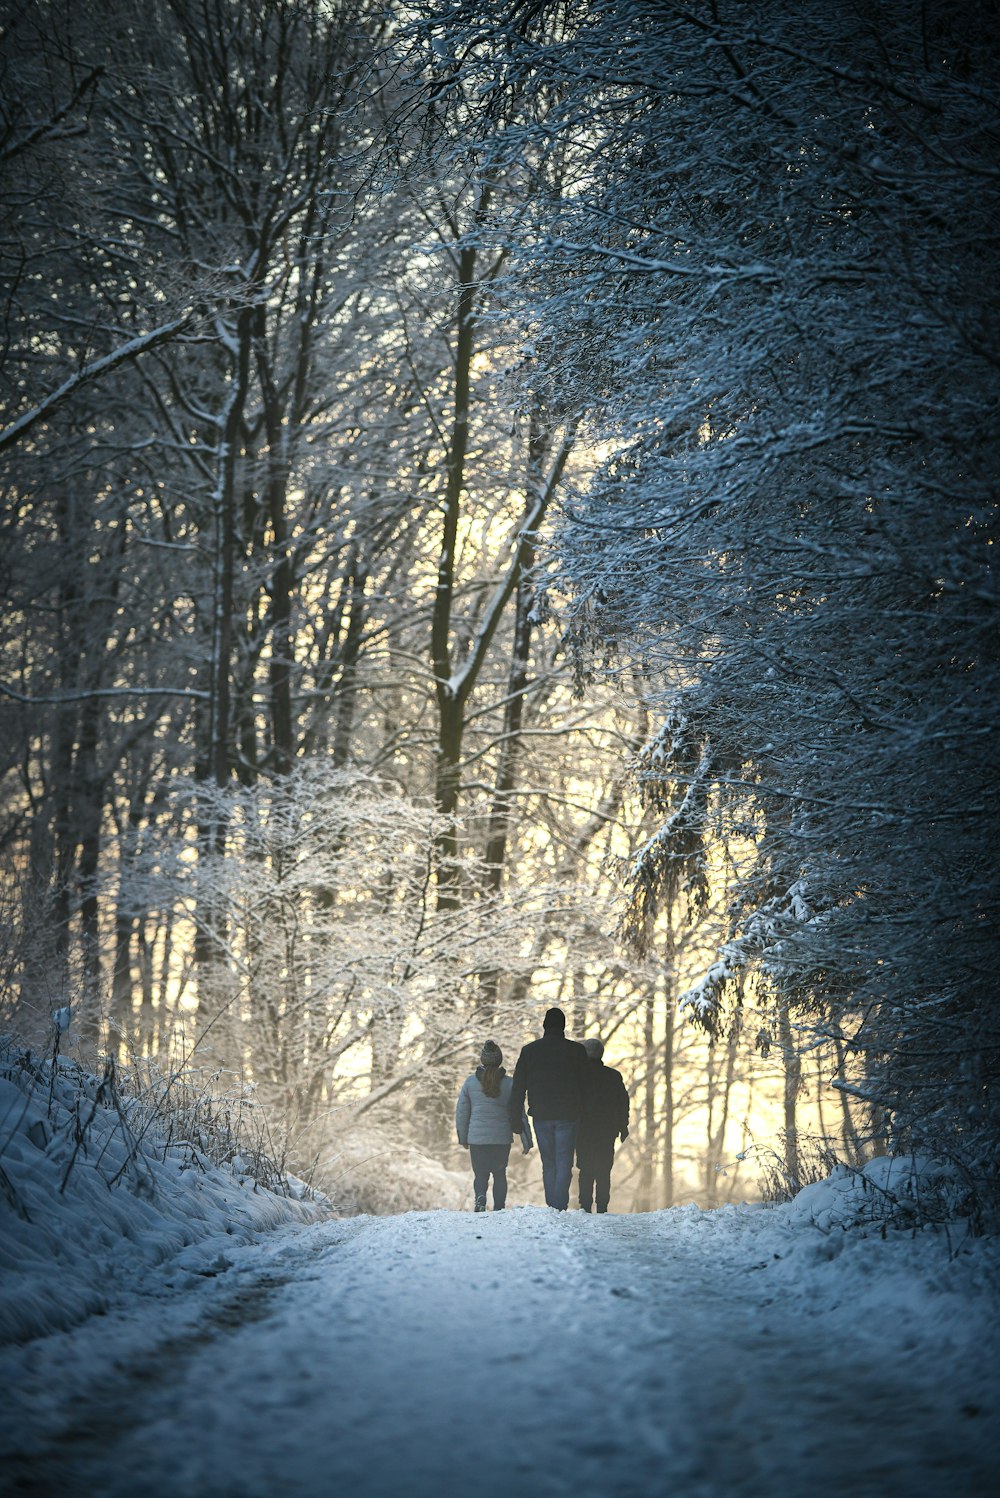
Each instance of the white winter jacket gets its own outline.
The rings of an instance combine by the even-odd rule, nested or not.
[[[501,1075],[499,1095],[495,1097],[488,1097],[481,1084],[482,1067],[464,1081],[457,1100],[455,1120],[459,1143],[464,1146],[509,1144],[513,1136],[508,1110],[512,1089],[512,1079],[505,1074]],[[527,1119],[523,1118],[521,1137],[525,1150],[530,1149],[532,1141]]]

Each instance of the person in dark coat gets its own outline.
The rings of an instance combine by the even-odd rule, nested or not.
[[[588,1058],[585,1075],[586,1112],[577,1136],[577,1156],[580,1207],[587,1212],[592,1212],[596,1192],[596,1212],[607,1213],[610,1197],[610,1181],[617,1139],[626,1140],[629,1132],[629,1096],[620,1073],[602,1062],[604,1047],[600,1039],[590,1038],[582,1043]]]
[[[525,1154],[532,1148],[532,1137],[527,1117],[522,1114],[519,1128],[512,1129],[509,1110],[512,1082],[502,1065],[502,1051],[494,1041],[488,1039],[482,1047],[479,1067],[464,1081],[456,1103],[456,1129],[460,1145],[469,1148],[474,1180],[475,1212],[486,1211],[488,1185],[492,1174],[494,1211],[505,1208],[507,1193],[507,1169],[513,1132],[519,1133]]]
[[[544,1017],[542,1038],[523,1046],[516,1064],[509,1107],[512,1127],[517,1128],[526,1095],[541,1158],[546,1205],[565,1212],[568,1205],[577,1132],[585,1107],[584,1087],[585,1069],[589,1064],[583,1045],[565,1037],[565,1015],[560,1008],[549,1008]]]

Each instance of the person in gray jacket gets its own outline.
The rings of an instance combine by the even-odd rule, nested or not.
[[[495,1212],[504,1208],[507,1194],[506,1172],[513,1134],[509,1111],[512,1083],[502,1064],[502,1051],[493,1041],[487,1041],[482,1048],[479,1068],[463,1082],[456,1105],[456,1126],[459,1144],[469,1148],[474,1178],[475,1212],[486,1211],[489,1180],[493,1177],[493,1204]],[[522,1111],[520,1136],[526,1154],[532,1146],[532,1138],[527,1116]]]

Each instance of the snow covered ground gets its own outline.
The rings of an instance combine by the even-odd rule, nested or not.
[[[995,1492],[1000,1397],[993,1292],[996,1244],[969,1240],[957,1254],[945,1233],[847,1232],[812,1220],[830,1209],[831,1190],[813,1188],[813,1197],[781,1208],[678,1209],[645,1215],[595,1217],[528,1206],[486,1216],[448,1210],[281,1225],[220,1246],[215,1236],[146,1268],[96,1317],[0,1353],[4,1414],[0,1487],[9,1493],[200,1498],[322,1498],[326,1495],[455,1495],[788,1498],[848,1494],[858,1498],[939,1498]]]
[[[948,1186],[925,1162],[915,1180],[906,1160],[873,1162],[861,1180],[841,1170],[782,1207],[682,1208],[644,1215],[555,1214],[534,1205],[482,1216],[452,1209],[346,1218],[253,1185],[239,1158],[216,1166],[190,1141],[164,1140],[146,1114],[109,1097],[80,1069],[27,1068],[9,1055],[0,1090],[0,1493],[104,1498],[467,1498],[674,1498],[946,1498],[994,1493],[1000,1452],[1000,1365],[995,1312],[1000,1243],[966,1237],[961,1226],[907,1232],[878,1222],[888,1192],[896,1205]]]

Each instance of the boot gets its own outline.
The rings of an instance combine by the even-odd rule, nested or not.
[[[477,1213],[487,1211],[487,1199],[485,1195],[475,1197],[475,1204],[474,1211]]]

